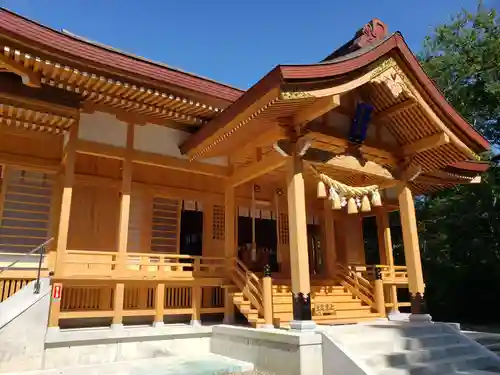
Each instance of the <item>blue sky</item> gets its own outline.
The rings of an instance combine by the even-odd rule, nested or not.
[[[76,34],[191,72],[244,89],[248,88],[277,64],[294,63],[312,63],[320,60],[353,36],[354,32],[372,18],[379,18],[389,25],[390,31],[401,31],[412,49],[416,52],[420,49],[424,36],[429,34],[434,26],[445,21],[463,7],[472,11],[476,6],[477,0],[354,0],[347,1],[331,0],[311,0],[307,1],[289,0],[141,0],[0,0],[1,5],[32,19],[57,29],[66,29]],[[485,0],[487,5],[500,6],[500,0]]]

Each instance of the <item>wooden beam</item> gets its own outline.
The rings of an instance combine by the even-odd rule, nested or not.
[[[444,133],[440,133],[427,137],[406,145],[402,147],[402,152],[404,156],[408,156],[441,146],[449,143],[450,139],[448,135]]]
[[[248,166],[236,169],[232,176],[227,179],[226,184],[227,187],[231,186],[234,187],[238,186],[254,179],[260,176],[270,172],[284,165],[287,158],[286,158],[274,151],[272,151],[264,156],[261,161],[252,164]]]
[[[225,250],[224,252],[227,259],[233,258],[237,256],[237,248],[235,228],[236,228],[235,221],[237,217],[235,203],[235,187],[230,186],[225,189],[225,198],[224,202],[225,212],[224,218],[225,222],[225,229],[224,233],[225,245],[224,244]]]
[[[224,178],[228,177],[228,173],[229,169],[227,167],[194,161],[191,162],[187,160],[165,155],[156,154],[148,152],[132,150],[132,160],[137,163],[156,166],[193,173]],[[77,148],[78,153],[100,156],[117,159],[123,159],[125,154],[125,148],[84,140],[79,140]]]
[[[360,161],[353,156],[346,155],[344,156],[338,157],[331,159],[324,164],[326,164],[340,171],[351,173],[354,171],[364,174],[389,180],[393,180],[395,179],[391,172],[386,169],[380,165],[372,162],[368,160],[364,165],[360,163]]]
[[[294,116],[292,122],[296,126],[302,126],[310,122],[326,113],[340,105],[340,95],[335,95],[317,99],[315,102]]]
[[[0,152],[0,164],[6,164],[8,165],[37,170],[53,173],[57,172],[60,168],[60,160],[54,159],[47,159],[29,156],[25,155]]]
[[[325,143],[332,146],[344,149],[348,147],[349,143],[347,139],[347,135],[340,134],[340,133],[331,127],[323,126],[320,124],[312,124],[307,127],[307,134],[310,139]],[[386,144],[374,144],[366,141],[360,148],[362,154],[368,154],[386,160],[388,164],[396,165],[397,159],[394,155],[398,153],[392,147]]]
[[[3,54],[0,54],[0,62],[7,70],[20,76],[22,79],[22,83],[30,87],[39,88],[41,87],[41,79],[40,75],[25,67],[21,64],[11,59]]]
[[[394,116],[416,105],[417,104],[416,99],[410,98],[405,100],[386,109],[376,113],[375,114],[372,121],[375,123],[381,122],[385,120],[390,117]]]

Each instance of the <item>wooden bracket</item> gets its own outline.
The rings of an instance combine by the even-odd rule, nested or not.
[[[19,75],[22,79],[23,84],[30,87],[39,88],[41,87],[41,80],[40,76],[36,73],[25,67],[21,64],[11,59],[4,55],[0,54],[0,64],[8,71]]]

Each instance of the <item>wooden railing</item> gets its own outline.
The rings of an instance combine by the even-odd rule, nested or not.
[[[193,256],[177,254],[126,253],[122,255],[116,252],[108,252],[77,250],[68,250],[64,256],[64,263],[57,277],[67,277],[90,276],[110,278],[133,277],[161,279],[171,279],[191,277],[224,277],[226,273],[226,258]]]
[[[25,286],[37,277],[29,278],[12,278],[0,278],[0,303],[4,301],[12,296]]]
[[[370,281],[363,277],[361,270],[357,269],[356,270],[356,266],[345,266],[341,264],[337,264],[337,276],[341,284],[351,292],[355,296],[365,303],[373,308],[376,308],[375,301],[374,288]]]
[[[264,311],[263,306],[263,294],[262,285],[260,279],[252,272],[247,268],[243,262],[236,258],[233,258],[233,268],[232,277],[233,281],[236,285],[242,292],[245,298],[247,298],[255,309],[259,312],[259,315],[263,315]]]
[[[71,285],[63,284],[62,293],[59,308],[54,311],[58,317],[50,320],[52,325],[59,324],[60,319],[114,318],[119,314],[121,321],[122,317],[135,316],[151,317],[152,321],[163,321],[164,316],[175,315],[181,315],[196,316],[199,321],[200,314],[217,313],[224,313],[224,294],[221,286],[199,284],[190,286],[162,286],[163,295],[159,301],[158,285],[151,284],[143,286],[131,283],[125,285],[123,290],[122,305],[115,305],[121,300],[116,298],[117,284],[111,283],[103,285]],[[195,293],[194,289],[201,290],[201,293]],[[195,302],[195,298],[200,299]]]
[[[378,265],[374,266],[380,269],[382,280],[386,283],[392,283],[403,284],[408,283],[408,275],[406,266],[394,266],[382,265]]]

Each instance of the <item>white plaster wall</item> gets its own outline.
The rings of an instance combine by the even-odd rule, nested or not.
[[[181,154],[179,147],[191,134],[184,131],[148,123],[144,125],[135,125],[134,132],[134,149],[141,151],[162,155],[176,157],[182,159],[187,159],[187,156]],[[126,147],[127,123],[119,120],[114,116],[103,112],[96,112],[91,114],[81,113],[79,132],[79,139],[106,144],[118,147]],[[227,162],[227,157],[216,157],[198,160],[205,163],[226,166]]]
[[[80,118],[79,129],[79,133],[78,135],[79,139],[102,143],[119,147],[126,147],[127,127],[127,123],[118,120],[115,116],[101,112],[96,112],[91,114],[82,113]]]

